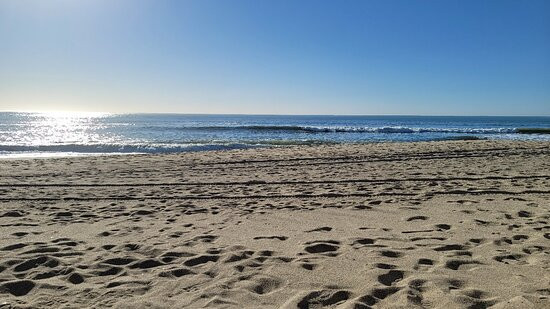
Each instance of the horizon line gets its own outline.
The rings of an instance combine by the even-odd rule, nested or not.
[[[60,110],[56,111],[52,111],[6,110],[0,110],[0,113],[15,113],[60,114],[97,114],[120,115],[141,115],[145,114],[154,115],[174,115],[207,116],[211,115],[232,116],[324,116],[347,117],[355,117],[378,116],[382,117],[387,116],[414,117],[550,117],[550,114],[546,115],[481,115],[461,115],[439,114],[287,114],[283,113],[279,114],[269,113],[196,113],[174,112],[111,112],[89,111],[64,111]]]

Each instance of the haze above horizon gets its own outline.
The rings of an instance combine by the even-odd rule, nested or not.
[[[0,37],[3,47],[0,51],[0,110],[52,111],[88,111],[118,113],[135,113],[391,115],[550,115],[550,1],[340,1],[183,1],[31,0],[25,1],[5,0],[0,2]]]

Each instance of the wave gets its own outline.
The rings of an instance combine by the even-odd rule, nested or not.
[[[460,135],[458,136],[452,136],[440,138],[436,138],[433,140],[438,141],[465,141],[482,140],[486,140],[486,138],[482,137],[475,136],[471,135]]]
[[[88,153],[92,154],[111,153],[171,153],[201,151],[216,150],[226,150],[256,148],[260,147],[273,146],[311,145],[328,144],[333,144],[337,142],[310,140],[266,140],[262,141],[246,141],[235,143],[198,143],[176,144],[67,144],[45,145],[24,145],[0,144],[0,154],[13,153],[37,152],[60,153]]]
[[[524,134],[550,134],[550,128],[518,128],[517,131],[517,133]]]
[[[190,151],[220,150],[241,149],[252,148],[256,146],[251,145],[236,143],[230,144],[137,144],[74,144],[52,145],[0,145],[0,153],[27,152],[60,152],[93,153],[172,153]]]
[[[268,132],[308,133],[396,133],[394,134],[402,133],[406,134],[419,133],[446,133],[469,134],[509,134],[518,133],[518,129],[514,128],[419,128],[394,126],[388,127],[359,127],[337,126],[324,127],[322,126],[303,126],[281,125],[247,125],[245,126],[197,126],[175,127],[151,126],[146,128],[153,129],[167,130],[212,131],[245,131]]]

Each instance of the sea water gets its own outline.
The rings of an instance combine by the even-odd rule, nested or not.
[[[519,134],[518,128],[550,128],[550,117],[434,116],[376,116],[232,115],[147,114],[56,113],[38,113],[0,112],[0,157],[49,156],[93,154],[163,153],[191,151],[237,149],[258,147],[334,143],[405,142],[468,139],[506,139],[550,141],[550,134]]]

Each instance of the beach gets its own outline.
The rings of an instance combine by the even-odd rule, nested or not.
[[[295,308],[488,308],[550,308],[550,142],[479,140],[393,143],[357,143],[178,153],[0,160],[0,308]]]

